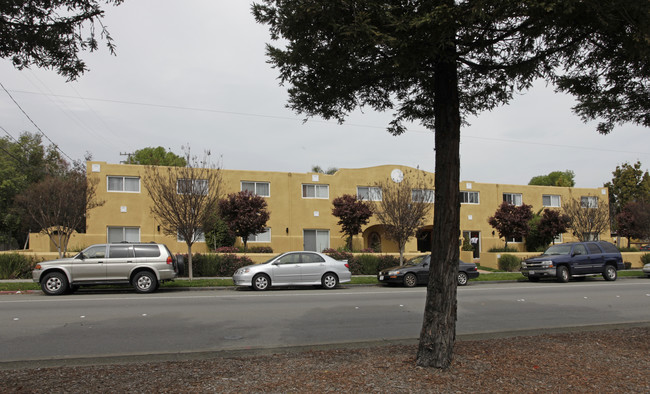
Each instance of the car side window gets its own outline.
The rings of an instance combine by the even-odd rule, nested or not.
[[[590,254],[598,254],[602,253],[599,247],[594,243],[588,243],[587,246],[588,249]]]
[[[302,253],[302,263],[320,263],[326,261],[321,256],[313,253]]]
[[[90,258],[103,258],[105,257],[106,249],[105,245],[95,245],[97,246],[92,246],[88,248],[81,252],[82,253],[82,257],[87,259]]]
[[[574,246],[573,253],[575,255],[588,255],[587,250],[584,245],[580,244]]]
[[[139,245],[134,245],[135,256],[139,258],[142,257],[147,258],[160,257],[160,248],[156,245],[143,245],[137,244]]]
[[[134,257],[133,249],[131,245],[109,245],[109,258],[130,258]]]
[[[285,255],[278,259],[277,263],[280,264],[296,264],[300,263],[300,254],[296,253],[292,253],[292,254]]]

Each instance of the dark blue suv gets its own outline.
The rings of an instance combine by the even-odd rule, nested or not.
[[[572,277],[580,277],[602,275],[606,281],[613,281],[617,279],[617,270],[625,269],[621,254],[614,244],[602,241],[596,242],[575,242],[559,244],[551,246],[540,256],[522,261],[521,266],[521,273],[534,283],[543,277],[549,277],[556,278],[558,282],[565,283]]]

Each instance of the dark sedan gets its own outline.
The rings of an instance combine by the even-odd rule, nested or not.
[[[419,284],[426,284],[428,281],[429,270],[431,255],[424,255],[415,257],[408,261],[405,265],[386,269],[379,272],[377,277],[381,283],[392,284],[402,284],[407,287],[413,287]],[[466,263],[459,260],[459,270],[457,282],[459,286],[463,286],[467,284],[470,279],[480,276],[475,263]]]

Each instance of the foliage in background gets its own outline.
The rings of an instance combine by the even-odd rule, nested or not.
[[[585,206],[582,202],[572,198],[562,204],[563,213],[569,218],[568,226],[572,231],[573,235],[581,241],[588,241],[593,239],[594,235],[598,236],[609,228],[610,224],[609,215],[609,207],[596,197],[598,202],[596,207],[591,207]]]
[[[551,172],[546,175],[541,175],[533,177],[529,182],[529,185],[549,186],[570,187],[575,187],[575,179],[574,181],[575,173],[569,169],[565,171],[557,171]]]
[[[232,247],[236,241],[236,237],[229,228],[227,224],[217,213],[213,213],[207,223],[204,224],[204,228],[206,245],[211,249],[215,250],[224,247]]]
[[[226,223],[233,234],[241,238],[243,242],[245,251],[247,250],[248,238],[252,235],[263,233],[270,214],[267,210],[267,203],[264,198],[247,190],[236,193],[232,193],[223,199],[219,201],[219,210],[221,217]]]
[[[391,267],[400,265],[397,257],[391,255],[367,254],[353,255],[353,254],[341,249],[337,250],[331,248],[323,250],[323,253],[337,260],[347,260],[350,270],[353,275],[376,275],[381,270]]]
[[[498,260],[498,268],[502,271],[511,272],[515,272],[520,270],[520,266],[521,260],[519,257],[509,254],[503,254]]]
[[[227,253],[225,254],[195,254],[193,257],[194,270],[193,274],[197,277],[231,277],[237,269],[254,263],[249,257]],[[187,261],[187,255],[185,255],[185,261]]]
[[[611,182],[607,182],[604,186],[608,188],[609,200],[612,210],[613,216],[621,212],[624,207],[630,202],[637,201],[643,201],[650,202],[650,175],[647,170],[643,172],[641,162],[637,161],[635,164],[624,163],[616,168],[612,173],[613,177]]]
[[[650,253],[646,253],[642,255],[640,259],[642,264],[645,265],[650,263]]]
[[[133,164],[159,166],[174,166],[183,167],[187,165],[187,161],[184,157],[176,155],[175,153],[166,150],[160,146],[158,147],[148,147],[137,150],[126,159],[126,164]]]
[[[538,212],[529,222],[529,232],[525,240],[526,250],[531,251],[543,251],[551,244],[558,235],[565,233],[568,229],[569,217],[559,211],[546,208],[541,214]]]
[[[352,241],[353,237],[362,231],[362,226],[366,225],[372,215],[372,211],[370,205],[355,195],[345,194],[336,198],[332,202],[333,207],[332,215],[340,219],[337,224],[341,226],[341,232],[347,236],[346,243],[347,250],[352,250]]]
[[[643,240],[650,239],[650,201],[629,201],[616,216],[617,230],[617,235],[627,238],[629,249],[632,238]]]
[[[488,250],[489,253],[495,253],[510,252],[512,253],[519,252],[519,250],[515,248],[509,247],[493,247]]]
[[[338,168],[334,167],[330,167],[326,170],[323,170],[320,166],[316,165],[315,165],[311,167],[311,172],[315,172],[315,173],[331,175],[335,174],[338,170]]]
[[[74,80],[88,69],[85,64],[78,56],[79,51],[88,50],[92,52],[98,48],[95,23],[99,24],[99,36],[106,41],[106,45],[110,53],[114,55],[114,46],[111,36],[101,21],[105,13],[99,3],[119,5],[124,0],[31,0],[29,1],[3,1],[0,7],[0,57],[8,60],[18,69],[28,68],[32,65],[42,68],[53,69],[70,80]]]
[[[36,263],[36,260],[30,256],[29,257],[21,255],[17,253],[9,253],[5,254],[0,254],[0,279],[31,279],[32,277],[31,271]]]
[[[529,222],[533,215],[531,208],[531,205],[524,204],[517,206],[511,204],[505,201],[504,200],[493,216],[488,219],[488,223],[497,230],[499,236],[505,240],[505,248],[507,248],[509,239],[514,238],[524,238],[528,235],[529,229]]]

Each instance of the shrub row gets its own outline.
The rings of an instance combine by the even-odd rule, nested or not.
[[[224,246],[213,250],[217,253],[244,253],[244,246]],[[273,249],[269,246],[254,246],[248,248],[247,253],[273,253]]]
[[[33,258],[34,257],[21,255],[17,253],[11,253],[9,254],[0,254],[0,279],[29,279],[32,277],[31,272],[37,261]]]
[[[194,277],[231,277],[237,269],[254,263],[251,259],[245,256],[240,256],[230,253],[225,254],[193,254],[192,266]],[[188,260],[187,255],[183,255],[186,266],[182,277],[188,277],[189,273]]]
[[[366,254],[357,255],[341,250],[327,249],[322,252],[337,260],[347,260],[350,267],[350,270],[353,275],[375,275],[380,271],[384,269],[399,265],[399,260],[396,256],[388,255]]]

